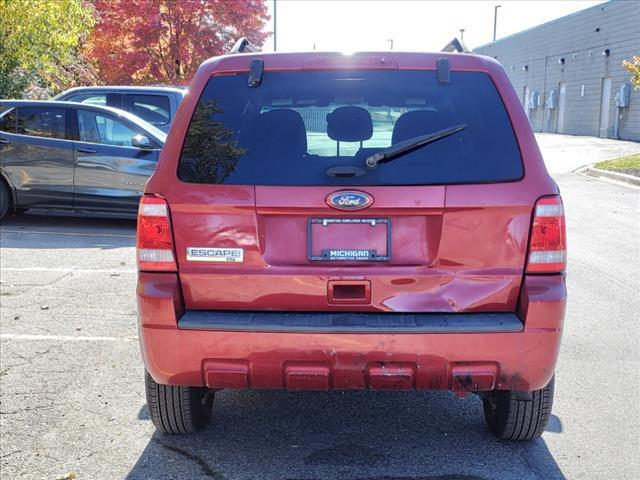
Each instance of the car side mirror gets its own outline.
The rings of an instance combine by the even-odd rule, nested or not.
[[[134,147],[145,150],[153,150],[156,148],[154,144],[147,136],[143,135],[134,135],[131,140],[131,145]]]

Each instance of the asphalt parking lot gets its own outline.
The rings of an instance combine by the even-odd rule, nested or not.
[[[455,399],[451,393],[379,392],[294,393],[267,391],[224,391],[217,394],[212,424],[201,434],[179,437],[155,434],[145,405],[142,364],[137,341],[135,294],[135,222],[25,215],[7,218],[0,228],[0,315],[0,478],[5,479],[175,479],[345,479],[372,480],[557,479],[640,479],[640,313],[640,189],[581,176],[571,172],[579,166],[640,150],[640,144],[542,134],[538,137],[547,162],[563,193],[568,223],[569,251],[568,286],[570,296],[563,344],[556,380],[556,401],[551,422],[542,439],[522,445],[495,440],[485,428],[479,398]]]

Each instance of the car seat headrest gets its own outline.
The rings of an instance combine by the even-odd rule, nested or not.
[[[288,155],[303,155],[307,153],[307,146],[306,129],[302,118],[300,114],[294,110],[286,109],[275,109],[261,113],[258,117],[255,131],[254,144],[260,143],[263,148],[267,148],[274,149]]]
[[[371,138],[373,133],[373,128],[371,116],[367,110],[361,107],[349,106],[346,106],[337,108],[327,115],[327,135],[332,139],[337,141],[356,142],[367,140]]]
[[[438,112],[430,110],[416,110],[404,113],[398,118],[394,126],[392,137],[392,145],[424,134],[430,133],[443,129],[441,116]]]

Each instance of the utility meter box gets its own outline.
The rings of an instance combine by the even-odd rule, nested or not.
[[[620,88],[615,97],[616,102],[616,106],[622,108],[628,108],[630,99],[631,87],[630,83],[625,83],[620,86]]]
[[[558,93],[556,89],[551,89],[548,94],[546,104],[547,109],[555,109],[557,106],[557,99]]]
[[[535,91],[530,95],[529,102],[529,109],[535,109],[539,107],[540,105],[541,100],[541,96],[539,92]]]

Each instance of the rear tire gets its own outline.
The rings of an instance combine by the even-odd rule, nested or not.
[[[548,385],[541,389],[530,392],[532,401],[518,399],[517,395],[511,391],[496,391],[486,394],[483,398],[485,420],[490,430],[496,437],[506,440],[527,441],[539,437],[543,432],[549,420],[552,408],[554,391],[554,378],[552,378]]]
[[[191,387],[164,385],[156,383],[148,372],[145,372],[146,397],[151,419],[156,429],[164,433],[175,434],[193,433],[206,427],[210,419],[214,397],[213,391],[203,387]]]
[[[11,198],[10,193],[4,181],[0,180],[0,221],[4,218],[8,212],[11,204]]]

